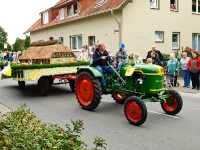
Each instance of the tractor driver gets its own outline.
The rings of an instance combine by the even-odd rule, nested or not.
[[[111,61],[111,59],[107,51],[106,52],[106,47],[104,42],[99,42],[96,49],[93,54],[93,63],[90,65],[93,66],[102,74],[102,77],[100,81],[101,83],[102,89],[105,90],[106,88],[106,82],[104,78],[104,73],[113,73],[113,70],[108,66],[107,61]]]

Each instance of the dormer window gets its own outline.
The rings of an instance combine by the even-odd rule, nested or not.
[[[64,9],[62,7],[59,11],[60,16],[60,20],[64,19]]]
[[[72,12],[71,5],[69,6],[67,6],[67,17],[71,17],[72,16]]]
[[[75,3],[74,4],[67,6],[67,17],[71,17],[71,16],[79,14],[78,13],[78,5],[79,4]]]
[[[43,15],[43,24],[45,24],[49,23],[49,12],[44,12]]]

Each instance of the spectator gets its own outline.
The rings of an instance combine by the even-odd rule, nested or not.
[[[125,60],[127,57],[127,53],[125,49],[125,46],[122,42],[119,46],[119,49],[115,55],[115,61],[117,61],[118,65],[117,69],[118,71],[119,73],[120,71],[120,67],[121,69],[122,64]]]
[[[182,74],[184,79],[184,83],[183,87],[185,87],[189,88],[190,86],[190,73],[187,68],[188,64],[188,63],[190,59],[191,58],[187,57],[187,53],[185,52],[182,53],[182,58],[180,60],[180,65],[182,70]]]
[[[135,64],[143,64],[143,60],[142,59],[139,55],[139,53],[135,53]]]
[[[193,51],[192,54],[192,56],[188,62],[188,66],[187,67],[188,71],[190,71],[190,73],[192,84],[192,89],[193,89],[197,88],[195,89],[199,90],[199,79],[200,63],[200,57],[198,57],[198,53],[197,51]]]
[[[146,59],[149,58],[151,58],[151,53],[154,52],[157,54],[162,64],[163,58],[163,57],[162,53],[158,50],[156,50],[156,48],[153,44],[152,49],[153,50],[148,51]]]
[[[93,57],[93,52],[90,52],[89,55],[88,60],[90,63],[91,65],[93,61],[92,55]]]
[[[135,64],[135,60],[134,53],[132,52],[130,52],[128,57],[126,58],[125,62],[129,64],[127,65],[131,65]]]
[[[158,58],[158,54],[154,52],[151,53],[152,62],[153,64],[162,66],[162,64],[159,57]]]
[[[147,58],[147,64],[152,64],[152,58]]]
[[[93,47],[91,43],[90,42],[88,49],[89,47],[89,53],[92,52],[93,52],[92,49]]]
[[[101,81],[100,79],[101,85],[103,90],[106,90],[106,82],[104,78],[104,72],[107,73],[113,73],[113,70],[107,65],[107,61],[110,61],[110,58],[107,51],[106,50],[105,43],[103,42],[99,42],[97,46],[97,48],[93,54],[93,61],[91,65],[92,66],[94,66],[102,75]]]
[[[168,70],[166,71],[170,73],[170,81],[172,85],[172,86],[176,86],[178,73],[178,69],[180,68],[180,64],[178,60],[176,59],[174,54],[170,54],[170,59],[167,63]]]
[[[87,53],[85,52],[85,48],[83,46],[79,57],[80,61],[87,61],[88,59]]]

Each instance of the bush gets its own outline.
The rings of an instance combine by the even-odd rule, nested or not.
[[[20,107],[15,111],[9,112],[2,117],[4,118],[0,123],[0,149],[18,149],[22,150],[28,149],[28,150],[32,149],[37,150],[59,149],[59,150],[63,149],[68,150],[87,150],[87,145],[81,139],[80,135],[82,134],[83,126],[83,121],[79,120],[75,121],[71,120],[73,127],[66,123],[66,130],[63,129],[56,124],[43,123],[35,114],[28,109],[26,104],[20,104]],[[100,137],[96,137],[94,141],[95,147],[93,150],[97,150],[99,147],[106,149],[105,145],[106,145],[105,141]]]

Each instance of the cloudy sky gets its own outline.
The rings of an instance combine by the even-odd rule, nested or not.
[[[40,18],[39,13],[51,7],[56,4],[59,0],[10,0],[12,1],[6,0],[1,0],[0,3],[0,25],[8,34],[8,41],[11,45],[12,44],[14,43],[16,38],[18,37],[22,39],[25,39],[25,34],[23,34],[23,33]]]

